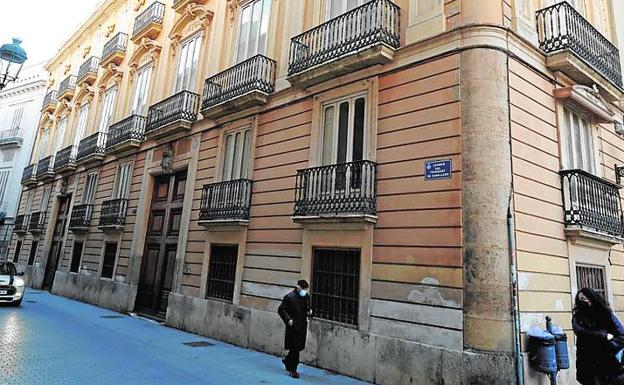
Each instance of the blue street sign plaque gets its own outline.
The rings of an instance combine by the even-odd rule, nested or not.
[[[446,160],[441,160],[425,161],[425,180],[428,181],[442,179],[447,179],[451,178],[452,174],[452,163],[450,159]]]

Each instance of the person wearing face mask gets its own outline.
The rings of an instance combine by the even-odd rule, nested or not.
[[[581,288],[577,294],[573,313],[572,324],[574,332],[577,337],[576,345],[577,349],[576,372],[578,382],[583,385],[611,384],[610,378],[620,376],[622,372],[622,366],[616,358],[616,353],[624,347],[624,328],[619,320],[612,311],[602,296],[594,290],[589,288]]]
[[[299,378],[297,367],[299,363],[300,352],[305,348],[307,333],[307,317],[312,315],[312,311],[310,305],[310,297],[307,291],[309,287],[308,283],[304,280],[299,280],[293,291],[287,294],[284,298],[278,309],[278,313],[286,327],[285,336],[285,349],[288,350],[288,354],[282,361],[286,369],[292,378]]]

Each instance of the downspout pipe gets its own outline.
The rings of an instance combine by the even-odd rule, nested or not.
[[[524,371],[520,337],[521,332],[518,296],[517,273],[515,226],[513,214],[513,208],[512,197],[510,196],[507,219],[508,240],[508,244],[510,263],[510,284],[512,303],[513,315],[515,356],[516,360],[516,369],[517,385],[524,385]]]

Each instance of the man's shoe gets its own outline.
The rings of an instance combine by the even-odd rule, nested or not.
[[[288,371],[287,364],[286,365],[286,360],[284,359],[282,359],[282,363],[283,363],[285,369]]]
[[[299,374],[295,371],[291,371],[290,374],[291,377],[296,379],[300,378]]]

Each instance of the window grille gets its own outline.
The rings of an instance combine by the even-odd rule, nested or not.
[[[72,253],[72,257],[70,265],[70,272],[72,272],[76,273],[79,271],[81,259],[83,248],[83,242],[74,242],[74,245]]]
[[[230,301],[233,299],[238,251],[238,245],[228,245],[212,244],[211,248],[208,277],[207,290],[206,297],[216,298]]]
[[[32,266],[34,263],[34,262],[36,255],[38,244],[38,242],[37,241],[33,241],[31,247],[28,261],[28,265]]]
[[[16,246],[15,252],[13,260],[14,263],[18,263],[20,255],[22,245],[22,241],[17,241]]]
[[[589,288],[593,289],[600,294],[603,298],[607,299],[606,283],[605,272],[604,268],[600,266],[582,265],[577,265],[576,267],[578,288]]]
[[[117,250],[117,242],[106,242],[105,247],[101,276],[101,277],[106,278],[112,278],[116,258]]]

